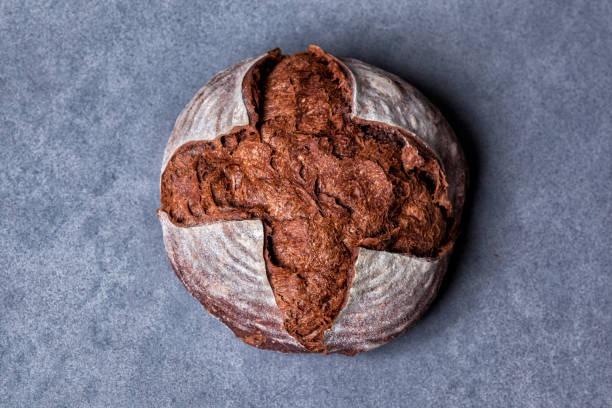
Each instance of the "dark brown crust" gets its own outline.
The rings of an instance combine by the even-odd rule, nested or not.
[[[261,121],[260,114],[262,101],[259,94],[253,89],[262,85],[258,84],[281,58],[279,50],[273,50],[267,56],[256,63],[246,74],[243,83],[243,97],[251,123]],[[205,294],[195,293],[190,289],[207,310],[218,316],[240,337],[246,342],[255,346],[283,351],[304,351],[288,347],[284,347],[270,344],[264,336],[253,335],[251,332],[240,329],[231,323],[232,319],[224,316],[221,310],[226,309],[228,314],[232,315],[232,308],[230,304],[216,305],[211,305]],[[388,125],[376,123],[360,119],[354,119],[355,123],[365,126],[375,126],[371,129],[380,128],[385,135],[393,134],[400,138],[410,141],[411,145],[416,146],[418,153],[409,153],[420,155],[419,161],[429,157],[428,161],[434,156],[423,143],[401,128],[393,128]],[[228,212],[217,220],[233,220],[253,217],[240,211],[238,212]],[[382,245],[376,241],[369,238],[359,244],[363,246],[370,246],[377,249],[384,250],[390,250],[389,244]],[[302,343],[313,351],[326,351],[322,344],[322,336],[314,343]],[[452,245],[452,239],[448,239],[444,245],[429,257],[435,258],[446,252]],[[177,155],[201,144],[200,142],[192,142],[181,147],[173,156],[172,162]],[[173,209],[165,205],[164,209],[171,215],[171,220],[179,225],[190,225],[183,222],[183,218],[173,218]],[[271,268],[276,268],[275,262],[271,262],[267,244],[264,249],[264,255],[267,261],[268,270],[270,275]],[[247,133],[254,131],[248,126],[232,129],[231,135],[241,131]],[[445,186],[444,175],[439,168],[433,172],[440,171],[440,178],[436,183],[436,192],[440,185]],[[445,195],[440,193],[441,205],[450,210],[450,205]],[[216,217],[209,219],[205,217],[197,222],[204,222],[217,221]],[[347,277],[349,285],[352,277],[352,268]],[[331,326],[331,321],[320,329],[325,330]],[[343,293],[341,306],[345,304],[347,299]],[[352,260],[353,265],[357,254],[353,251]],[[283,302],[277,296],[277,302],[280,306]],[[272,233],[268,226],[267,237]],[[178,271],[177,275],[185,283]],[[165,185],[162,183],[162,192]],[[212,142],[204,142],[209,145]],[[275,276],[271,276],[272,282]],[[391,338],[398,334],[394,334]]]

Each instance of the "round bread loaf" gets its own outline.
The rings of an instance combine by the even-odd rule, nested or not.
[[[451,129],[439,112],[414,88],[396,76],[357,60],[333,57],[313,45],[305,52],[286,57],[277,49],[239,63],[215,75],[188,104],[178,118],[164,154],[161,181],[161,208],[158,212],[169,262],[187,290],[246,343],[260,348],[288,352],[313,352],[355,354],[381,345],[410,328],[426,310],[439,289],[457,232],[465,195],[466,169],[463,153]]]

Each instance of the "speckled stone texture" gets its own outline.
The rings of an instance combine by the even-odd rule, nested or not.
[[[61,2],[0,2],[0,130],[2,174],[0,181],[0,406],[122,406],[308,407],[429,406],[604,407],[612,405],[612,181],[612,5],[606,1],[573,2],[565,6],[528,2],[402,2],[376,2],[242,2],[166,2],[162,4],[94,2],[78,5]],[[471,186],[463,230],[439,297],[421,322],[405,335],[376,350],[356,356],[285,355],[257,350],[234,338],[224,325],[203,311],[175,277],[165,257],[161,229],[154,213],[159,205],[159,164],[175,118],[193,95],[214,73],[236,62],[279,45],[285,53],[301,51],[313,42],[334,55],[352,56],[406,78],[438,106],[454,128],[470,160]]]

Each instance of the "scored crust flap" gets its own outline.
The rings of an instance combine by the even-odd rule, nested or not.
[[[411,327],[421,316],[435,297],[445,272],[449,258],[447,254],[435,261],[411,257],[406,255],[360,248],[346,305],[335,320],[332,328],[324,333],[324,342],[329,353],[342,353],[351,355],[357,352],[367,351],[384,344]]]
[[[281,310],[276,305],[274,296],[266,275],[266,271],[262,248],[264,239],[262,222],[257,220],[229,221],[186,228],[175,226],[164,211],[158,210],[158,217],[162,225],[167,255],[176,274],[187,289],[212,314],[229,326],[236,335],[249,344],[263,348],[281,351],[306,351],[303,347],[284,330]]]
[[[161,168],[163,172],[176,149],[187,142],[199,140],[211,140],[222,134],[230,132],[234,127],[248,125],[249,121],[248,111],[242,96],[242,86],[244,77],[251,67],[260,60],[269,54],[263,54],[240,62],[218,73],[203,87],[196,94],[183,110],[178,117],[165,150]]]

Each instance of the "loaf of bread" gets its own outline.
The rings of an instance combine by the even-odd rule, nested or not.
[[[217,74],[191,101],[178,118],[164,154],[161,181],[161,209],[157,212],[162,225],[166,252],[174,270],[189,292],[245,342],[260,348],[288,352],[316,352],[353,354],[380,346],[412,326],[430,305],[441,283],[457,232],[465,194],[466,168],[462,150],[444,117],[415,89],[396,76],[356,60],[335,57],[312,45],[306,52],[286,57],[277,49],[239,63]]]

